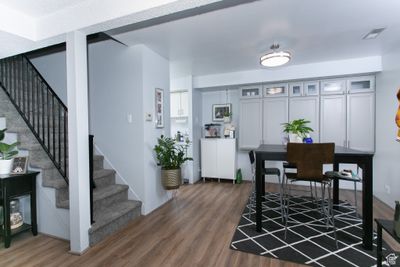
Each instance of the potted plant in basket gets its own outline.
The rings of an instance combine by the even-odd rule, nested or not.
[[[11,172],[14,156],[18,154],[18,152],[16,148],[20,142],[16,142],[12,144],[9,144],[1,142],[4,138],[5,137],[5,133],[7,129],[2,129],[4,130],[0,130],[0,174],[8,174]]]
[[[298,119],[292,121],[288,123],[283,123],[284,128],[284,132],[289,134],[289,141],[291,142],[298,143],[302,143],[304,138],[311,132],[314,130],[306,125],[311,122],[304,119]]]
[[[161,136],[158,140],[158,144],[154,148],[156,155],[157,161],[157,165],[161,166],[161,176],[162,184],[166,190],[177,189],[181,184],[181,166],[185,161],[194,160],[186,156],[186,150],[188,146],[188,142],[184,145],[177,145],[175,139],[168,137]]]

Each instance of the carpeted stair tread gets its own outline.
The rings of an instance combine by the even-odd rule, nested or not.
[[[96,170],[93,172],[93,176],[94,180],[102,178],[106,176],[108,176],[116,173],[115,170],[109,169],[102,169],[100,170]]]
[[[104,207],[101,211],[95,214],[94,213],[94,218],[95,222],[91,227],[89,230],[89,233],[92,233],[101,228],[112,222],[118,218],[131,211],[137,208],[141,209],[141,202],[139,201],[131,200],[127,200],[122,202],[116,203],[108,207]]]
[[[57,189],[60,189],[68,187],[68,186],[65,180],[63,179],[48,179],[44,184],[43,182],[43,186],[50,187]]]
[[[129,189],[129,185],[115,184],[114,185],[110,185],[105,187],[97,188],[93,190],[93,198],[94,206],[96,201],[100,201],[101,200]],[[68,199],[66,200],[60,201],[57,206],[57,207],[67,209],[69,209],[69,201]]]

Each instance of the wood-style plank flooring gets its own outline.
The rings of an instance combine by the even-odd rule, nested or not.
[[[69,243],[40,234],[34,237],[28,233],[18,236],[12,240],[11,247],[6,250],[1,244],[0,251],[0,266],[12,267],[31,266],[127,266],[277,266],[292,267],[301,265],[231,250],[230,242],[238,222],[251,188],[250,183],[235,185],[229,182],[206,182],[205,184],[185,185],[178,192],[175,198],[148,216],[143,216],[130,224],[116,234],[95,246],[81,256],[76,256],[69,253]],[[374,205],[374,216],[384,218],[393,218],[393,210],[375,198]],[[351,192],[341,191],[341,198],[352,198]],[[268,185],[267,190],[273,191],[277,188],[273,185]]]

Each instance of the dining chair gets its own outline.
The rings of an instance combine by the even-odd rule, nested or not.
[[[265,166],[263,166],[262,171],[262,175],[273,175],[277,177],[279,186],[279,194],[278,196],[280,204],[281,216],[283,222],[285,217],[284,211],[285,212],[283,200],[283,193],[281,177],[281,173],[279,169],[280,168],[265,168]],[[255,197],[255,154],[253,150],[252,150],[248,152],[249,156],[249,159],[251,164],[252,180],[252,191],[250,197],[249,216],[250,220],[252,207],[254,207]]]
[[[315,144],[289,143],[287,145],[287,161],[296,165],[297,171],[296,173],[289,172],[285,174],[286,179],[284,189],[284,193],[286,205],[285,236],[287,236],[288,224],[290,220],[291,188],[288,193],[288,185],[298,181],[312,182],[321,186],[321,200],[320,202],[322,214],[326,223],[326,227],[332,227],[333,229],[336,247],[338,247],[332,202],[331,194],[332,178],[323,173],[323,164],[334,164],[334,143],[319,143]],[[325,200],[325,192],[326,190],[328,195],[327,204]],[[300,223],[293,220],[290,222]]]

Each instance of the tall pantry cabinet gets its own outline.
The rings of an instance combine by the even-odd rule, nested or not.
[[[317,81],[300,81],[292,83],[284,83],[249,86],[241,88],[239,132],[239,149],[255,149],[261,144],[282,144],[282,123],[301,118],[311,121],[310,126],[314,131],[311,136],[315,142],[333,142],[338,146],[342,146],[364,151],[374,151],[375,147],[375,78],[372,74],[367,76],[349,77],[329,79]]]

